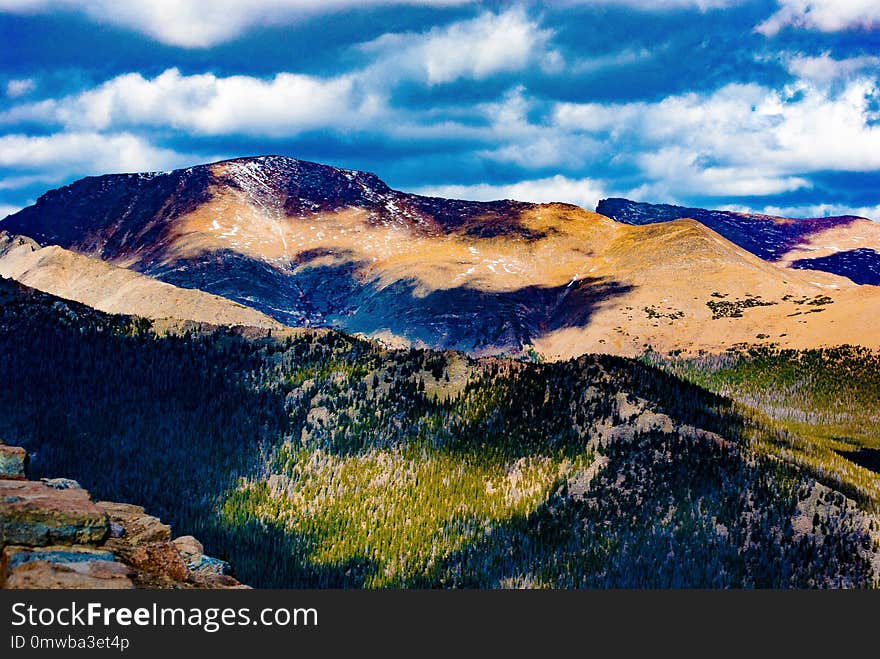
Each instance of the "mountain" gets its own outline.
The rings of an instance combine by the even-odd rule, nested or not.
[[[87,484],[97,499],[132,501],[173,524],[177,531],[201,538],[212,554],[232,563],[241,580],[256,587],[710,587],[839,588],[876,586],[880,567],[876,516],[870,511],[880,495],[879,479],[839,437],[817,452],[804,439],[771,419],[639,360],[591,354],[567,362],[539,364],[424,350],[395,350],[333,332],[304,330],[288,337],[251,337],[227,328],[160,337],[129,317],[113,316],[0,279],[0,436],[27,449],[35,478],[65,475]],[[827,383],[837,387],[837,400],[865,403],[865,418],[877,415],[877,360],[854,351],[783,376],[785,383],[823,394]],[[201,548],[190,540],[168,547],[169,533],[152,518],[105,540],[108,520],[119,523],[126,512],[143,521],[143,509],[88,502],[88,493],[69,487],[62,499],[76,499],[89,519],[89,533],[79,539],[132,561],[133,527],[160,531],[155,550],[136,554],[180,565],[179,554]],[[19,535],[45,529],[6,512],[26,504],[0,495],[0,522]],[[870,376],[873,393],[851,376],[854,357]],[[77,533],[79,527],[58,523],[64,533]],[[801,428],[810,429],[809,416],[797,416]]]
[[[763,259],[791,268],[823,271],[847,277],[857,284],[880,285],[880,224],[862,217],[848,216],[797,219],[764,215],[681,207],[672,205],[641,203],[619,198],[600,199],[597,212],[627,224],[640,225],[686,218],[694,219],[724,236],[737,245]]]
[[[219,325],[235,325],[280,329],[282,325],[260,312],[227,299],[197,290],[184,289],[170,285],[128,269],[119,267],[54,245],[42,247],[30,238],[10,235],[0,230],[0,276],[8,277],[39,290],[80,302],[104,312],[140,316],[155,320],[191,321]]]
[[[287,325],[331,328],[400,345],[458,349],[476,355],[504,353],[562,359],[592,351],[639,355],[648,345],[658,350],[719,351],[740,343],[769,342],[796,348],[848,342],[880,347],[880,327],[871,319],[880,299],[880,290],[820,271],[800,271],[766,262],[699,222],[682,220],[634,226],[567,204],[531,204],[512,201],[474,202],[426,197],[392,190],[374,175],[275,156],[231,160],[165,173],[112,175],[87,178],[41,196],[35,204],[3,220],[1,228],[178,286],[218,295],[253,308]]]

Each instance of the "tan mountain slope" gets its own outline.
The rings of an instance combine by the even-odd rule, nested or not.
[[[3,226],[49,245],[55,244],[187,289],[198,289],[238,301],[291,326],[332,328],[406,345],[459,349],[475,355],[536,351],[548,358],[564,358],[589,352],[640,353],[648,344],[658,350],[721,351],[735,344],[765,342],[800,347],[853,343],[880,348],[880,327],[871,316],[880,306],[880,286],[862,285],[821,268],[795,269],[772,261],[804,233],[781,231],[789,225],[738,218],[731,235],[753,247],[747,250],[694,220],[624,223],[571,205],[460,201],[418,196],[392,190],[373,175],[280,157],[259,157],[234,160],[165,173],[92,177],[44,194],[37,203],[4,220]],[[819,228],[865,227],[852,217],[843,222],[811,222],[810,237],[820,236]],[[768,257],[756,246],[768,241]]]
[[[862,218],[855,218],[848,223],[832,227],[803,237],[800,242],[782,255],[779,260],[780,265],[789,266],[802,259],[814,259],[832,257],[839,254],[855,250],[870,250],[880,253],[880,222]]]
[[[827,345],[854,344],[880,348],[880,328],[874,319],[880,306],[880,287],[855,285],[846,278],[819,271],[785,269],[754,256],[694,220],[685,219],[655,224],[627,227],[595,264],[594,275],[613,277],[630,287],[626,295],[609,300],[594,312],[587,327],[565,327],[536,338],[535,348],[548,359],[568,358],[586,350],[636,354],[649,345],[657,350],[720,351],[739,343],[770,344],[802,348]]]
[[[222,325],[241,325],[265,328],[276,328],[282,326],[264,314],[221,297],[200,291],[179,288],[132,271],[55,246],[41,247],[31,239],[0,232],[0,275],[11,278],[33,288],[82,303],[105,312],[141,316],[154,319],[175,319]]]
[[[168,251],[169,262],[229,250],[251,259],[267,260],[294,276],[317,267],[345,267],[360,284],[382,290],[401,282],[412,282],[414,297],[465,290],[501,295],[539,289],[557,289],[544,320],[529,337],[538,353],[552,360],[594,351],[637,355],[647,344],[659,350],[718,351],[739,343],[770,343],[798,347],[851,343],[880,347],[880,327],[870,319],[880,305],[880,287],[856,286],[846,278],[819,271],[785,269],[751,254],[696,221],[687,219],[640,226],[625,225],[589,211],[563,204],[536,205],[510,220],[519,230],[481,238],[461,231],[426,233],[410,226],[372,223],[366,211],[356,208],[292,218],[252,206],[241,191],[225,190],[196,211],[181,218]],[[523,294],[517,303],[527,310],[538,302]],[[393,327],[366,334],[388,338],[394,335]],[[500,346],[490,344],[484,352],[491,352]]]

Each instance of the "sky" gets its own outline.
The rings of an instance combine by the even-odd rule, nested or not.
[[[640,201],[759,212],[797,217],[852,213],[880,220],[880,8],[878,0],[559,0],[541,3],[457,0],[0,0],[0,218],[30,203],[47,190],[91,174],[172,169],[239,156],[277,154],[374,172],[395,189],[460,198],[571,202],[592,209],[602,197],[623,196]]]

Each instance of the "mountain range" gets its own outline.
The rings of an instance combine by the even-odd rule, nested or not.
[[[876,322],[880,288],[871,278],[880,243],[877,225],[863,217],[792,219],[605,199],[595,212],[568,204],[447,200],[395,191],[371,174],[267,155],[171,171],[90,177],[50,192],[0,223],[0,437],[0,459],[15,458],[11,476],[20,480],[28,456],[36,494],[73,479],[87,487],[51,499],[59,506],[74,497],[102,524],[89,552],[118,571],[123,585],[184,587],[238,584],[220,567],[234,564],[237,578],[256,587],[867,588],[880,586],[880,328]],[[25,570],[0,560],[0,583],[28,586],[69,583],[71,552],[52,547],[12,497],[0,514],[0,551],[29,562]],[[173,543],[167,530],[148,544],[162,562],[133,560],[144,553],[111,511],[146,512],[171,522],[185,542]],[[38,566],[59,552],[64,566]],[[163,565],[176,574],[156,581]]]
[[[879,301],[880,224],[856,217],[794,219],[636,203],[620,199],[601,200],[595,213],[566,203],[536,204],[513,201],[475,202],[420,196],[391,189],[375,175],[277,156],[236,159],[169,172],[93,176],[44,194],[37,202],[0,222],[7,245],[29,239],[36,245],[0,251],[0,273],[46,291],[108,311],[221,324],[331,328],[397,345],[461,350],[474,355],[509,354],[560,360],[593,351],[636,356],[649,347],[661,351],[718,352],[743,343],[802,348],[841,344],[880,346],[880,327],[873,320]]]

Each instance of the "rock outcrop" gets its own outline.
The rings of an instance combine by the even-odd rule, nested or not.
[[[5,479],[25,479],[26,475],[27,453],[22,447],[10,447],[0,443],[0,478]]]
[[[204,555],[201,543],[190,535],[172,540],[171,528],[139,506],[105,501],[93,502],[90,493],[73,480],[63,478],[26,480],[27,452],[19,447],[10,447],[0,442],[0,587],[11,589],[122,589],[141,588],[164,589],[206,589],[247,588],[230,575],[230,566],[223,561]]]

